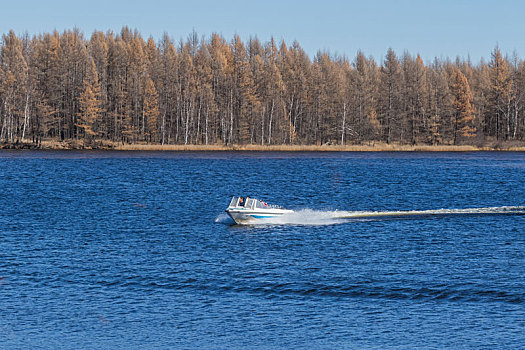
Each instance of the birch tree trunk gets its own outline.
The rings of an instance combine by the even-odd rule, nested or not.
[[[205,118],[205,144],[208,145],[208,129],[209,111],[209,104],[207,103]]]
[[[344,145],[344,139],[346,127],[346,103],[343,103],[343,115],[342,124],[341,141],[341,145]]]
[[[234,119],[233,108],[233,91],[234,90],[230,89],[230,132],[229,139],[230,137],[229,143],[232,144],[233,144],[233,123]]]
[[[265,118],[264,119],[265,111],[266,106],[263,106],[263,108],[261,116],[261,145],[264,145],[264,130],[265,126],[264,122]]]
[[[24,142],[26,130],[28,122],[28,118],[29,114],[28,112],[29,106],[29,94],[26,94],[26,101],[24,111],[24,119],[22,135],[21,139],[22,143]]]
[[[166,111],[165,109],[162,116],[161,133],[161,144],[164,145],[165,143],[165,129],[166,115]]]
[[[272,98],[272,105],[270,113],[269,126],[268,144],[270,145],[271,143],[272,134],[272,130],[273,114],[275,101]]]

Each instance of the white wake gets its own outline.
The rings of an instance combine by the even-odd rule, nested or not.
[[[332,225],[339,224],[368,219],[377,219],[398,218],[418,216],[437,216],[460,215],[486,215],[509,214],[525,214],[525,206],[502,206],[500,207],[488,207],[476,208],[454,209],[416,210],[384,211],[323,211],[308,209],[299,210],[278,217],[262,219],[250,224],[252,225]],[[223,221],[216,219],[216,222]]]

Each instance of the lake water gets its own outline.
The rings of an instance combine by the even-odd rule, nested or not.
[[[525,337],[525,153],[333,153],[151,152],[1,151],[0,162],[0,348],[295,348],[524,348]],[[233,226],[224,211],[232,195],[251,195],[298,211],[292,221],[250,226]],[[426,215],[383,217],[373,213],[408,211]],[[368,216],[348,218],[353,212],[366,212]],[[454,212],[447,209],[490,208]]]

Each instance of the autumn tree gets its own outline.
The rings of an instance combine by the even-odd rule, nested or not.
[[[80,129],[83,134],[84,143],[92,141],[97,135],[96,127],[100,122],[100,116],[102,111],[101,107],[100,88],[96,67],[93,59],[91,59],[88,71],[84,80],[78,103],[79,103],[79,111],[75,126]]]
[[[366,58],[363,52],[358,52],[355,62],[355,69],[352,75],[354,91],[354,113],[357,117],[354,121],[356,135],[359,141],[364,140],[370,140],[375,138],[379,129],[379,125],[377,115],[378,89],[379,83],[379,71],[377,66],[372,58]]]
[[[217,141],[224,143],[231,142],[231,138],[233,131],[232,115],[230,106],[231,84],[231,63],[232,57],[230,48],[222,37],[215,32],[211,37],[208,48],[211,57],[212,83],[212,89],[217,113],[212,115],[216,131],[215,132]]]
[[[491,110],[485,123],[485,130],[488,135],[495,136],[497,140],[502,139],[508,139],[510,132],[511,95],[511,91],[512,83],[510,79],[510,74],[507,62],[502,56],[497,46],[492,53],[492,59],[489,64],[490,70],[490,108]]]
[[[454,145],[456,144],[458,139],[468,139],[472,138],[476,135],[475,118],[475,111],[473,105],[473,99],[467,79],[460,70],[456,68],[454,76],[454,81],[451,87],[452,92],[454,97],[453,104],[455,111]]]
[[[246,48],[240,37],[236,35],[233,40],[232,45],[232,82],[233,86],[231,98],[232,128],[236,130],[236,136],[232,139],[244,145],[254,139],[250,137],[251,131],[251,126],[253,123],[254,110],[257,103],[257,99],[255,95],[255,88],[252,73],[250,69]]]
[[[202,44],[199,49],[196,56],[196,68],[198,92],[198,103],[196,136],[195,138],[198,143],[208,144],[213,135],[216,135],[216,120],[215,116],[217,112],[217,108],[214,97],[213,86],[212,58],[207,45]]]
[[[380,122],[381,122],[383,138],[388,145],[393,141],[393,134],[399,124],[398,120],[400,112],[400,97],[401,75],[400,65],[398,60],[394,51],[390,48],[388,49],[386,57],[380,70],[380,98],[382,102]]]
[[[109,82],[108,78],[109,60],[109,51],[108,40],[103,32],[95,31],[91,36],[88,45],[88,51],[95,64],[100,88],[100,98],[102,109],[100,119],[101,117],[100,123],[98,126],[98,131],[99,135],[109,138],[114,132],[114,127],[113,120],[108,112],[109,108],[108,107],[110,101],[109,97]]]
[[[275,122],[282,116],[284,110],[282,102],[282,97],[285,90],[285,87],[280,70],[278,69],[277,62],[278,49],[273,37],[265,46],[265,59],[264,74],[266,78],[264,82],[265,87],[264,98],[265,102],[264,109],[266,112],[263,116],[266,127],[265,129],[267,144],[272,144],[275,140],[275,134],[278,134],[279,129],[278,128],[279,124]]]
[[[179,116],[180,121],[183,125],[184,135],[184,144],[191,143],[191,138],[190,127],[192,126],[195,106],[195,96],[197,92],[197,83],[194,63],[191,54],[191,48],[189,45],[185,45],[181,54],[178,82],[179,88],[178,94],[179,94]]]
[[[428,104],[426,100],[428,97],[428,87],[426,74],[427,70],[419,54],[415,59],[406,52],[403,57],[402,71],[403,73],[403,116],[401,128],[401,140],[415,145],[419,141],[428,142],[431,138],[428,132],[429,116],[427,112]]]
[[[3,107],[0,111],[4,110],[0,115],[0,141],[3,140],[10,142],[20,138],[22,129],[24,134],[26,129],[28,120],[29,94],[27,83],[28,66],[22,52],[23,48],[22,42],[11,30],[8,35],[3,35],[3,44],[0,57],[0,95]]]
[[[346,125],[347,101],[346,90],[347,86],[346,82],[349,65],[347,61],[341,58],[337,60],[332,60],[328,53],[323,53],[319,52],[314,61],[314,83],[317,87],[314,92],[315,100],[315,109],[318,131],[318,135],[320,143],[331,143],[344,142],[344,136],[346,133]]]
[[[511,67],[511,79],[512,83],[511,90],[511,114],[509,117],[509,138],[516,139],[523,129],[523,117],[525,97],[525,62],[523,62],[518,58],[517,54],[514,54]]]
[[[264,120],[265,108],[263,102],[264,102],[265,86],[264,63],[264,49],[258,38],[251,38],[248,44],[249,49],[248,50],[249,64],[254,88],[253,92],[255,99],[255,103],[253,115],[251,123],[252,129],[252,133],[250,143],[256,143],[264,144],[265,125]]]
[[[63,32],[58,38],[59,53],[57,58],[60,81],[57,81],[57,108],[59,113],[60,133],[62,138],[76,138],[77,131],[75,125],[78,124],[76,117],[79,111],[79,105],[77,105],[77,100],[78,94],[84,89],[84,75],[91,75],[93,72],[86,72],[86,67],[91,71],[91,63],[89,62],[88,53],[83,35],[77,28]],[[96,93],[100,94],[100,90]]]
[[[159,96],[160,131],[161,144],[170,143],[176,132],[178,85],[179,68],[178,61],[178,55],[173,42],[166,33],[164,34],[159,44],[158,73],[156,85]]]
[[[62,132],[64,124],[63,116],[60,112],[63,98],[62,80],[63,76],[63,71],[60,66],[61,60],[60,35],[55,31],[52,33],[47,33],[42,36],[33,38],[33,54],[32,62],[34,62],[35,90],[35,94],[38,99],[36,111],[38,120],[36,133],[39,138],[46,137],[57,138],[61,140],[70,135],[66,135]]]
[[[159,111],[158,98],[158,94],[152,79],[148,77],[145,83],[146,84],[145,89],[143,105],[143,115],[146,120],[147,128],[147,132],[146,134],[149,138],[149,142],[155,142],[157,139],[158,123]]]
[[[285,85],[284,96],[289,124],[289,143],[307,142],[307,138],[311,130],[306,127],[306,116],[311,100],[310,88],[311,80],[311,65],[308,57],[297,41],[294,41],[291,47],[288,48],[280,61],[280,70],[284,85]],[[344,82],[347,78],[342,76],[341,78]]]
[[[428,133],[430,138],[429,143],[434,145],[450,141],[455,125],[455,119],[452,104],[452,95],[450,91],[449,81],[451,78],[445,65],[436,59],[431,65],[427,75],[428,79],[428,111],[429,115],[428,122]]]

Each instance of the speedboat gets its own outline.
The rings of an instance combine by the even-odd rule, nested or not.
[[[263,220],[281,216],[285,214],[293,213],[293,210],[288,210],[276,205],[270,205],[258,199],[249,197],[238,197],[234,196],[225,212],[235,221],[236,224],[254,224],[259,223]]]

